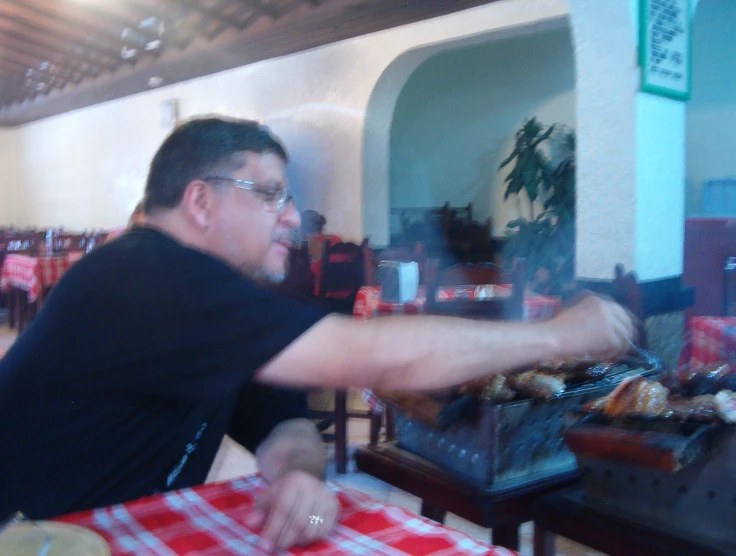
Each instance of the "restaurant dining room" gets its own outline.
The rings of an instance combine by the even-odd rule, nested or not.
[[[736,556],[736,447],[736,0],[0,0],[0,556],[243,555]]]

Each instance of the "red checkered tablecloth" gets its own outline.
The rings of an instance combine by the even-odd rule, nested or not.
[[[726,362],[736,369],[736,317],[710,317],[700,316],[689,319],[687,326],[684,345],[680,357],[679,364],[681,368],[687,366],[696,367],[717,362]]]
[[[380,315],[401,314],[418,314],[422,313],[426,304],[426,290],[423,286],[419,288],[417,297],[412,301],[405,303],[390,303],[381,301],[381,288],[377,286],[363,286],[356,295],[353,313],[354,318],[370,319]],[[493,296],[510,296],[511,288],[510,284],[488,286],[459,286],[439,288],[436,293],[437,301],[449,300],[458,298],[473,299],[485,299],[489,294]],[[560,305],[559,298],[537,295],[532,295],[525,298],[523,302],[523,319],[530,322],[544,320],[552,317],[559,311]]]
[[[266,554],[258,548],[259,535],[244,524],[244,519],[253,504],[255,494],[267,486],[260,476],[251,476],[230,481],[171,492],[118,505],[65,516],[57,520],[92,529],[104,537],[110,545],[113,556],[183,555],[192,556],[248,555],[257,556]],[[279,554],[335,556],[343,555],[430,556],[471,555],[512,556],[517,553],[503,548],[492,548],[476,541],[464,534],[415,515],[403,509],[382,503],[355,491],[333,487],[340,499],[341,511],[339,524],[329,538],[305,548],[292,549]]]
[[[12,287],[18,288],[28,292],[28,301],[33,302],[37,300],[45,288],[51,288],[72,263],[69,257],[63,256],[40,257],[16,254],[9,254],[5,257],[0,274],[0,287],[1,291],[7,291]]]
[[[418,289],[418,295],[413,301],[402,304],[398,303],[388,303],[381,301],[381,288],[377,286],[364,286],[357,293],[353,311],[354,318],[363,319],[370,319],[381,315],[400,314],[418,314],[422,313],[426,304],[426,290],[423,286]],[[448,300],[460,298],[471,299],[484,299],[490,296],[508,296],[511,292],[511,285],[487,285],[485,286],[458,286],[438,288],[436,295],[438,301]],[[560,298],[537,295],[526,296],[523,302],[523,320],[530,322],[545,320],[554,316],[559,310],[561,306]],[[373,412],[380,413],[383,409],[383,405],[375,396],[371,390],[364,390],[363,395],[364,400]]]

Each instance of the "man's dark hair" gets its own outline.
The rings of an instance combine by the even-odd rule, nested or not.
[[[289,158],[284,147],[276,137],[265,127],[254,121],[212,117],[191,120],[177,127],[163,143],[155,155],[151,163],[145,191],[145,212],[149,213],[158,208],[173,208],[180,203],[186,186],[193,180],[210,176],[225,176],[245,165],[244,151],[259,153],[274,153],[287,162]]]

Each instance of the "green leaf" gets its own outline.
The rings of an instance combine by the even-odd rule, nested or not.
[[[553,132],[555,128],[555,125],[552,125],[538,138],[535,140],[533,146],[535,147],[550,137]]]
[[[499,169],[503,168],[513,161],[518,155],[519,153],[519,150],[517,146],[508,157],[499,165]]]

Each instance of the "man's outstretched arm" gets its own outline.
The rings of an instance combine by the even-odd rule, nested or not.
[[[567,360],[584,357],[603,358],[613,357],[628,352],[635,329],[629,314],[617,304],[592,295],[549,322],[533,323],[498,321],[478,321],[458,318],[431,316],[394,316],[362,321],[331,315],[318,322],[260,370],[254,379],[260,382],[293,386],[360,387],[388,390],[427,390],[444,388],[489,374],[517,369],[549,360]]]

